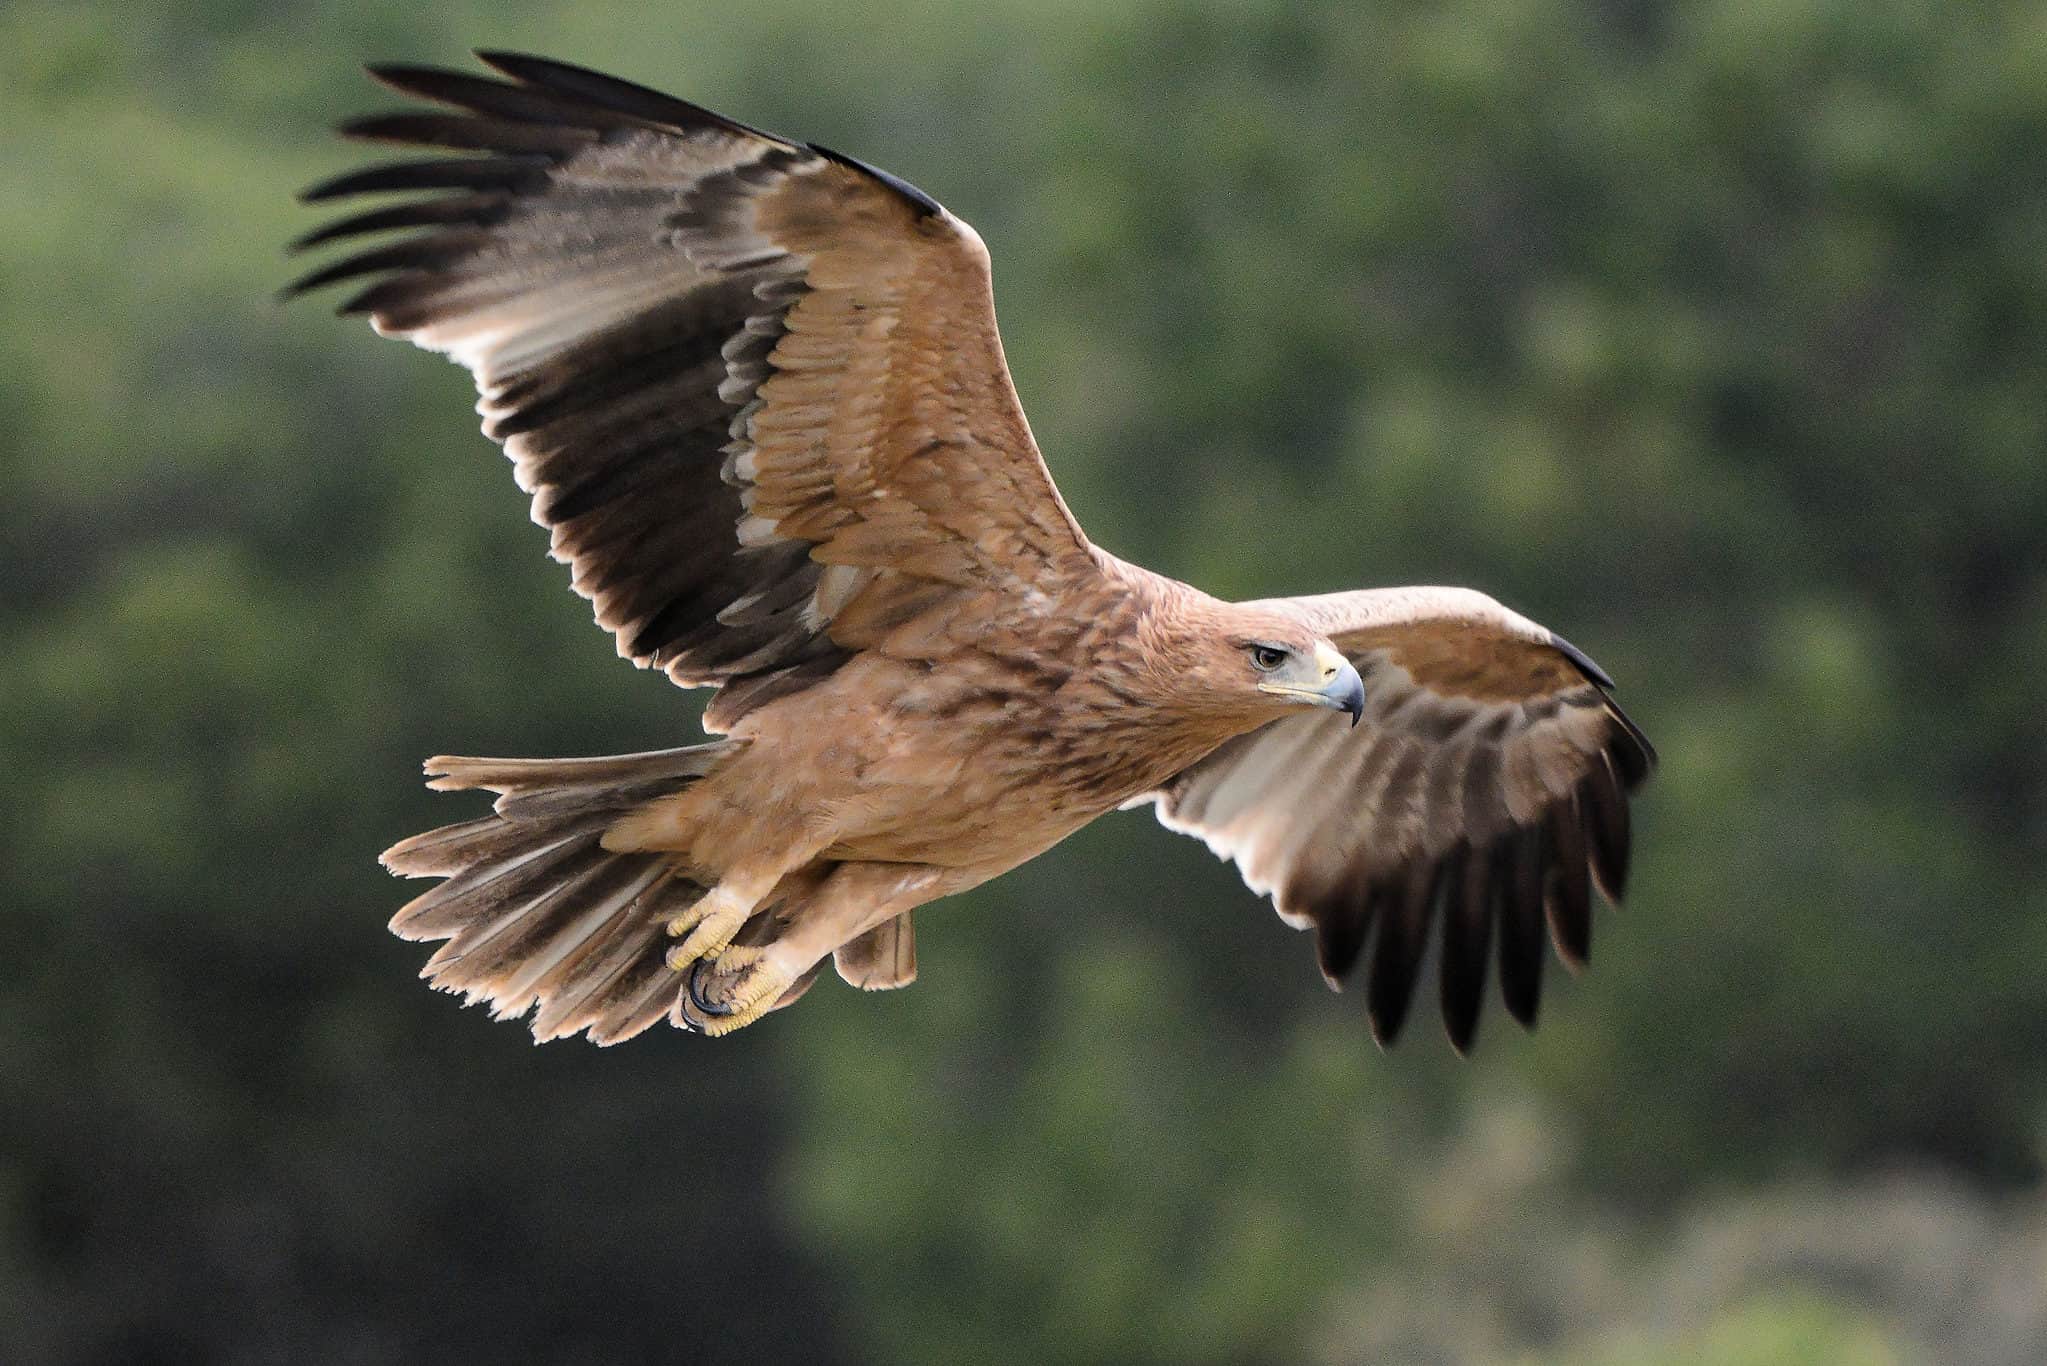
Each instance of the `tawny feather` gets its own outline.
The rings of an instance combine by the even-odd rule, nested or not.
[[[1592,885],[1618,898],[1628,870],[1628,801],[1655,757],[1585,654],[1483,595],[1463,589],[1397,589],[1231,605],[1090,545],[1052,484],[1012,388],[994,315],[989,255],[973,229],[889,173],[598,73],[519,54],[483,54],[504,79],[396,65],[372,71],[385,85],[435,106],[353,120],[349,136],[456,154],[373,166],[312,187],[309,201],[394,192],[405,197],[306,234],[299,247],[395,232],[303,277],[294,288],[359,281],[344,310],[470,368],[488,436],[503,443],[536,522],[623,656],[716,691],[703,722],[730,742],[581,761],[435,758],[432,787],[496,791],[493,815],[406,839],[384,855],[394,873],[447,879],[397,913],[398,934],[444,941],[426,975],[552,1036],[618,1041],[664,1017],[719,1033],[797,999],[828,956],[858,986],[901,986],[917,972],[911,909],[1004,872],[1115,806],[1155,800],[1162,821],[1205,839],[1295,926],[1315,928],[1319,966],[1334,986],[1364,970],[1366,1015],[1382,1043],[1399,1031],[1439,921],[1442,1007],[1453,1044],[1469,1047],[1493,956],[1509,1013],[1534,1020],[1547,937],[1568,963],[1589,953]],[[1287,663],[1278,693],[1254,661],[1273,651]]]

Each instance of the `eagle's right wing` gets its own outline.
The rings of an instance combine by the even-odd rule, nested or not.
[[[384,84],[455,111],[394,113],[345,124],[349,136],[453,150],[460,155],[370,167],[308,189],[309,201],[395,190],[408,197],[314,231],[299,246],[403,228],[423,231],[311,272],[292,289],[372,277],[341,311],[368,314],[377,330],[448,354],[474,373],[487,434],[504,443],[554,549],[625,655],[686,685],[719,685],[705,724],[726,730],[764,701],[806,687],[924,613],[990,612],[1047,597],[1098,572],[1089,546],[1052,484],[1014,395],[995,324],[987,252],[973,230],[913,187],[834,152],[773,136],[644,88],[539,58],[491,52],[482,56],[511,80],[411,67],[373,68]]]

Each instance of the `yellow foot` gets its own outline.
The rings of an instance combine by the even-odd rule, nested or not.
[[[766,949],[732,949],[715,962],[698,962],[676,1004],[677,1022],[715,1037],[738,1030],[802,994],[793,990],[803,975],[766,954]]]
[[[722,954],[751,914],[753,905],[720,888],[706,894],[687,911],[670,922],[667,928],[669,936],[685,936],[683,942],[668,952],[666,960],[669,967],[679,971],[702,959],[716,959]]]

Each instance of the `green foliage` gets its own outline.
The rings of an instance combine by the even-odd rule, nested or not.
[[[2047,8],[2036,1],[1452,0],[1448,4],[1224,3],[752,6],[162,4],[137,10],[18,0],[0,13],[0,606],[0,1018],[0,1353],[9,1359],[797,1356],[894,1360],[2004,1362],[2047,1356],[2047,1324],[1867,1262],[1831,1277],[1699,1279],[1728,1200],[1754,1238],[1819,1203],[1793,1242],[1822,1263],[1879,1227],[1901,1266],[1922,1237],[2043,1283],[2037,1188],[2047,1076],[2047,733],[2036,678],[2047,635]],[[323,129],[385,101],[353,73],[368,58],[455,62],[469,44],[525,47],[616,71],[891,166],[977,224],[994,252],[1007,346],[1038,435],[1081,521],[1109,548],[1235,597],[1395,582],[1471,582],[1561,630],[1606,663],[1666,760],[1640,811],[1636,889],[1582,982],[1553,982],[1541,1033],[1524,1039],[1494,1010],[1472,1063],[1455,1062],[1420,1020],[1396,1054],[1376,1055],[1354,1002],[1323,993],[1307,951],[1199,847],[1126,815],[920,922],[925,981],[883,998],[834,987],[736,1039],[532,1048],[410,981],[420,955],[380,929],[404,894],[371,861],[392,839],[475,808],[415,788],[424,754],[603,752],[683,741],[697,702],[612,661],[470,417],[459,371],[268,295],[288,274],[277,248],[312,223],[288,192],[355,159]],[[1863,1182],[1898,1168],[1937,1173],[1906,1214]]]
[[[1686,1366],[1778,1366],[1787,1362],[1811,1363],[1815,1366],[1896,1366],[1903,1358],[1888,1345],[1879,1325],[1808,1298],[1767,1296],[1742,1304],[1718,1320],[1696,1339],[1671,1348],[1627,1344],[1583,1359],[1585,1366],[1660,1366],[1664,1363],[1682,1363]]]

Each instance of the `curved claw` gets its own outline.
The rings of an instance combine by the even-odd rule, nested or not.
[[[728,1016],[736,1012],[729,1004],[714,1002],[706,998],[700,988],[700,979],[707,966],[714,966],[709,960],[699,959],[692,965],[687,986],[687,991],[690,1002],[699,1013],[711,1017]]]
[[[796,1001],[816,979],[823,960],[794,976],[765,962],[755,962],[739,970],[713,998],[712,989],[720,985],[716,976],[732,971],[729,964],[722,962],[694,965],[685,989],[678,994],[670,1019],[679,1026],[716,1036],[732,1032]],[[707,968],[712,977],[709,983],[703,980]]]

